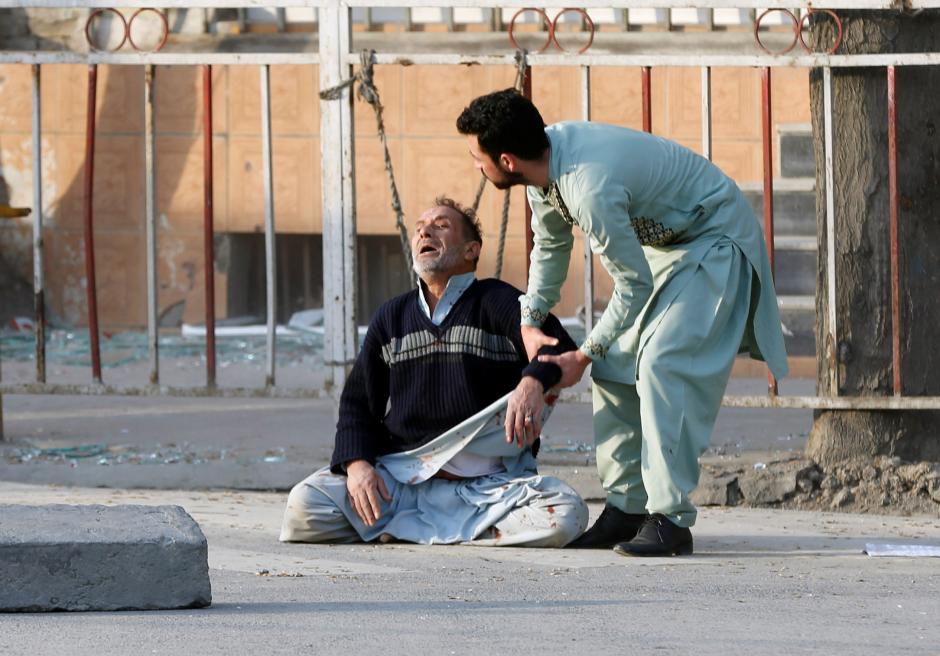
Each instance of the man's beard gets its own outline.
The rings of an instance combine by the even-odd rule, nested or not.
[[[497,179],[487,177],[493,186],[500,190],[505,190],[511,187],[525,183],[523,176],[520,172],[513,172],[505,170],[500,165],[499,169],[501,174],[501,177]]]
[[[458,264],[460,259],[462,247],[458,246],[449,248],[440,252],[438,256],[434,258],[425,258],[419,261],[417,257],[414,258],[413,267],[414,272],[419,275],[423,273],[437,273],[449,270]]]

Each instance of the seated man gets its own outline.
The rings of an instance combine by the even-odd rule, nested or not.
[[[559,479],[539,476],[534,459],[540,427],[547,415],[533,416],[534,402],[559,382],[560,368],[527,357],[520,332],[519,290],[495,279],[477,280],[474,275],[482,244],[480,226],[473,212],[444,197],[419,218],[411,244],[421,288],[391,299],[376,312],[341,398],[332,465],[318,471],[294,487],[289,496],[280,537],[282,541],[315,542],[404,541],[427,544],[467,543],[480,545],[562,547],[577,537],[587,525],[588,509],[577,493]],[[555,317],[549,315],[542,329],[557,340],[538,353],[557,354],[577,348]],[[511,391],[520,389],[508,406]]]

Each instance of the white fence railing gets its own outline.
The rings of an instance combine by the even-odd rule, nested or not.
[[[266,145],[263,172],[266,200],[271,198],[272,178],[270,151],[270,95],[266,93],[268,66],[279,64],[318,64],[320,89],[330,88],[349,78],[361,55],[351,51],[353,13],[360,8],[401,7],[392,0],[350,0],[341,3],[318,0],[280,0],[279,7],[317,10],[318,46],[317,52],[228,52],[84,53],[61,51],[0,51],[0,63],[34,65],[34,143],[40,143],[39,96],[41,64],[185,65],[259,66],[262,83],[262,131]],[[348,88],[342,101],[321,101],[320,112],[325,337],[325,359],[334,389],[341,388],[357,352],[356,289],[356,233],[352,103]],[[835,262],[831,69],[841,67],[886,67],[940,65],[940,53],[851,55],[812,53],[780,55],[731,53],[689,54],[532,54],[527,57],[528,66],[576,66],[582,70],[583,118],[591,118],[589,86],[592,67],[700,67],[702,72],[702,152],[711,154],[711,68],[716,67],[756,67],[764,70],[765,101],[769,106],[770,71],[778,67],[820,68],[824,71],[827,250],[829,298],[834,298]],[[33,384],[0,384],[0,393],[161,394],[224,396],[315,396],[325,393],[319,389],[282,389],[274,385],[274,267],[268,262],[268,358],[264,388],[216,388],[213,378],[202,388],[172,388],[160,385],[156,354],[157,344],[154,312],[148,320],[154,353],[150,385],[120,387],[105,385],[98,375],[92,385],[60,385],[46,382],[44,370]],[[940,397],[840,398],[836,379],[829,397],[762,396],[725,398],[725,405],[740,407],[806,407],[836,409],[940,409]],[[764,10],[767,3],[756,0],[661,0],[654,2],[587,0],[581,7],[619,11],[662,10]],[[515,65],[513,54],[471,55],[459,52],[405,52],[379,52],[374,57],[375,65],[440,65],[444,64]],[[528,6],[528,0],[417,0],[408,4],[414,8],[520,9]],[[43,8],[104,8],[112,5],[104,0],[0,0],[0,7]],[[865,9],[897,11],[901,3],[894,0],[832,0],[827,9]],[[208,8],[271,9],[267,0],[201,0],[195,4]],[[772,179],[765,170],[764,198],[768,207],[769,247],[773,249]],[[268,246],[273,243],[276,219],[275,209],[269,199],[265,204],[265,233]],[[35,258],[37,292],[41,294],[43,258],[41,240],[37,235]],[[906,11],[940,7],[940,0],[904,0]],[[591,256],[586,257],[585,305],[592,308]],[[796,0],[780,0],[773,7],[807,11],[813,3]],[[826,323],[832,344],[838,344],[836,318],[831,303]],[[149,298],[156,294],[152,246],[148,250]],[[151,0],[121,0],[122,8],[151,7]],[[192,8],[193,4],[179,0],[163,0],[163,8]],[[564,8],[568,0],[545,0],[540,6]],[[146,180],[153,180],[153,156],[147,156]],[[34,185],[41,190],[41,169],[34,165]],[[148,209],[153,207],[153,184],[146,185]],[[37,335],[37,364],[43,360],[41,335]],[[42,216],[34,217],[36,235],[42,234]],[[147,94],[148,111],[152,111],[153,94]],[[152,211],[148,211],[148,222],[156,221]],[[152,148],[152,134],[144,141]],[[765,122],[765,149],[769,147]]]

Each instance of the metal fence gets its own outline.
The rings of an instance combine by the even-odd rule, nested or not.
[[[273,200],[269,66],[281,64],[319,65],[319,88],[328,89],[348,80],[361,55],[351,50],[352,13],[364,8],[399,6],[392,0],[279,0],[280,7],[316,9],[319,41],[318,52],[106,52],[0,51],[0,63],[32,65],[33,233],[35,312],[35,382],[0,384],[0,393],[39,394],[316,397],[328,395],[342,387],[357,353],[355,188],[353,158],[353,107],[349,88],[339,102],[321,101],[321,174],[323,238],[324,358],[330,373],[326,387],[297,389],[276,386],[275,362],[275,211]],[[643,128],[649,132],[652,124],[651,78],[660,67],[696,67],[701,69],[702,154],[712,157],[711,74],[715,67],[753,67],[761,70],[763,150],[764,231],[772,264],[774,256],[774,224],[771,119],[772,70],[781,67],[819,68],[823,71],[828,298],[835,299],[835,239],[834,226],[832,69],[840,67],[879,67],[886,70],[889,108],[890,216],[894,397],[840,397],[836,366],[827,396],[780,396],[771,377],[767,396],[726,396],[725,406],[754,407],[893,410],[940,409],[940,397],[901,397],[898,220],[895,70],[900,66],[940,65],[940,53],[843,55],[833,52],[813,52],[808,48],[773,55],[762,47],[757,26],[767,8],[755,0],[643,0],[587,0],[582,8],[609,8],[625,12],[644,6],[668,10],[690,7],[707,10],[734,8],[755,12],[755,54],[577,54],[549,51],[526,55],[528,82],[541,66],[576,66],[581,73],[583,119],[591,119],[590,83],[592,67],[637,67],[642,70]],[[263,157],[267,299],[266,368],[264,386],[235,388],[216,386],[213,272],[212,144],[211,66],[256,66],[260,77]],[[149,381],[137,386],[112,386],[103,381],[99,354],[92,204],[94,157],[96,72],[99,64],[144,66],[145,82],[145,152]],[[204,233],[206,288],[206,384],[197,388],[160,385],[157,316],[153,66],[199,65],[203,72],[205,192]],[[91,384],[59,384],[47,380],[45,356],[40,98],[41,65],[66,63],[88,65],[88,102],[84,172],[84,232],[92,379]],[[374,65],[516,65],[514,55],[469,55],[456,52],[412,53],[381,52],[374,55]],[[521,0],[416,0],[411,7],[504,9],[534,12]],[[103,9],[111,5],[104,0],[21,0],[16,6]],[[838,9],[899,9],[895,0],[833,0],[827,10],[836,21]],[[809,1],[780,0],[771,11],[793,10],[794,44],[803,40],[799,27],[812,10]],[[584,306],[593,307],[593,259],[585,239]],[[200,0],[197,4],[210,8],[249,8],[267,6],[259,0]],[[825,318],[829,344],[837,344],[839,331],[834,304],[830,302]],[[940,0],[904,0],[905,9],[940,8]],[[164,0],[163,7],[190,8],[184,0]],[[141,0],[125,0],[123,7],[146,8]],[[567,9],[560,0],[548,0],[543,7]],[[592,312],[585,312],[586,329],[591,330]],[[585,395],[567,395],[567,399],[586,400]]]

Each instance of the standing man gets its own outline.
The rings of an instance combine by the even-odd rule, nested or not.
[[[610,548],[623,555],[640,556],[691,554],[696,509],[688,497],[699,481],[698,458],[706,448],[736,354],[743,351],[766,361],[777,378],[787,375],[787,363],[772,276],[761,231],[746,199],[733,181],[707,160],[676,143],[642,132],[597,123],[565,122],[546,127],[537,107],[512,89],[476,98],[457,120],[458,131],[466,136],[475,165],[497,188],[526,184],[534,237],[527,293],[520,298],[523,341],[530,356],[554,341],[540,330],[549,310],[558,302],[573,246],[572,227],[581,229],[614,281],[614,293],[604,313],[579,350],[538,358],[562,367],[561,387],[575,384],[592,364],[595,442],[598,471],[608,496],[604,511],[590,530],[569,546],[587,548]],[[517,412],[536,414],[539,407],[517,407]]]

